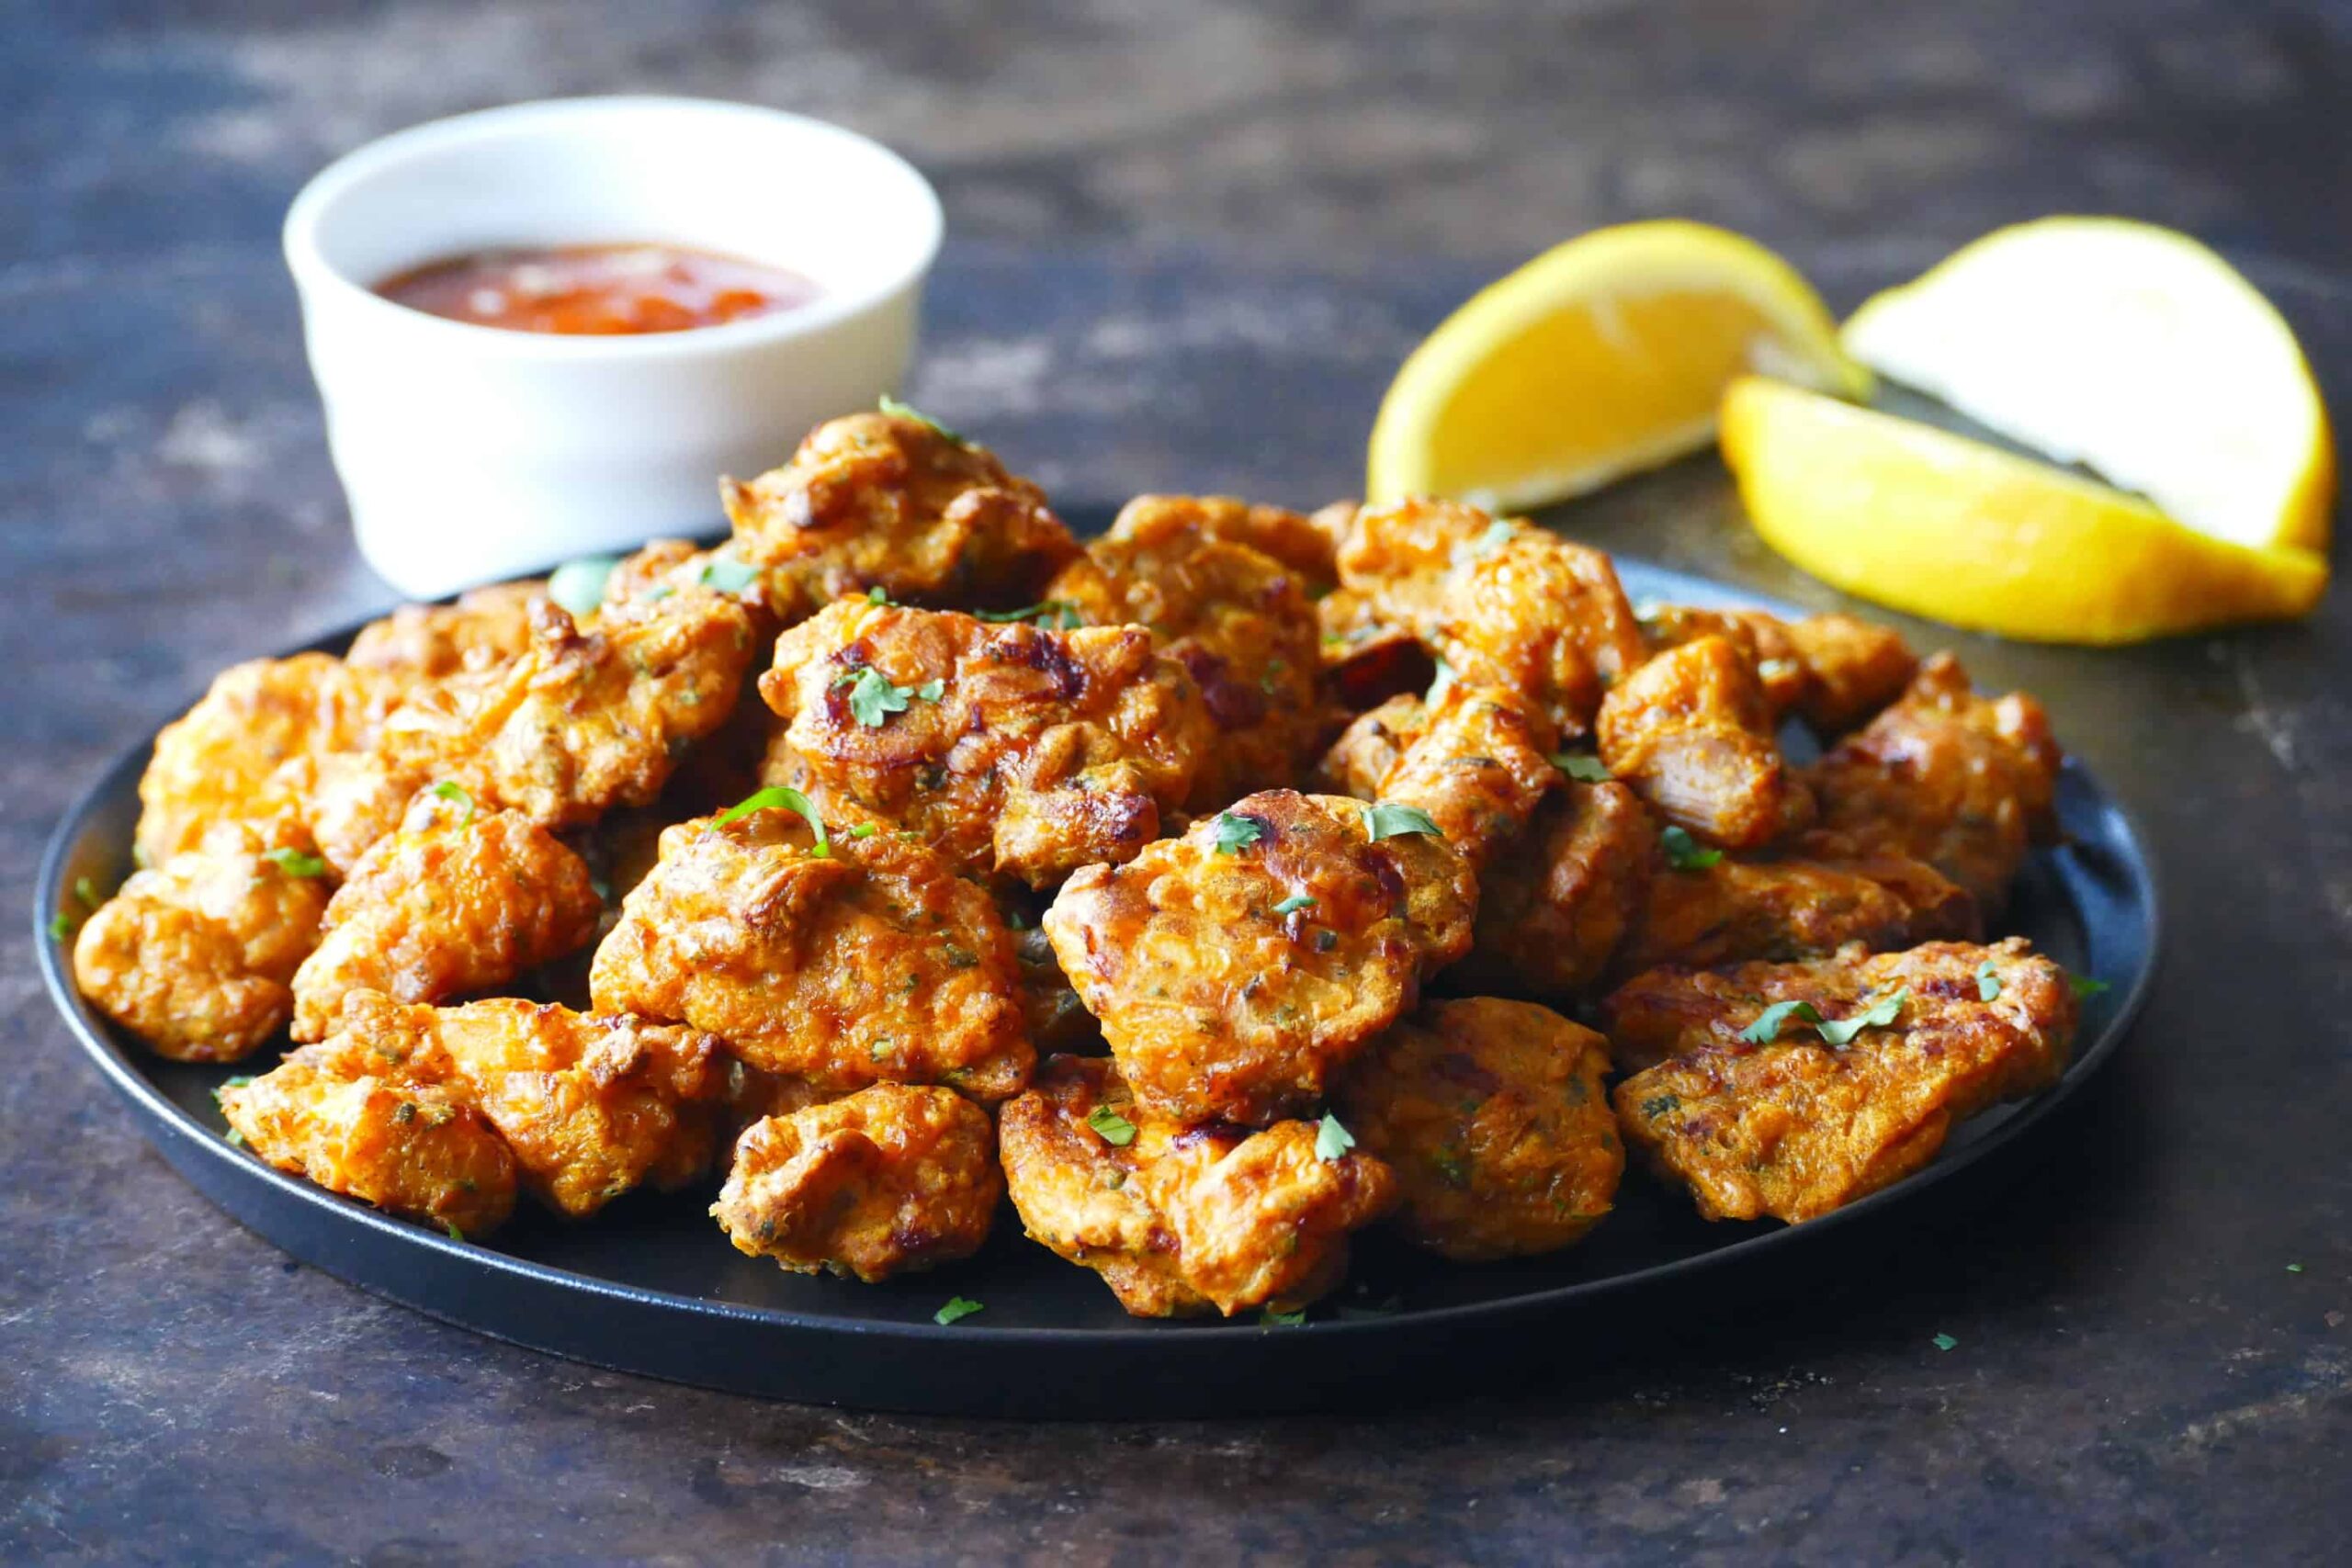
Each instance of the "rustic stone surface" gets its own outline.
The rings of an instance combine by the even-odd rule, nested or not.
[[[2120,209],[2193,227],[2243,254],[2308,340],[2339,407],[2352,407],[2345,11],[2188,0],[1851,6],[1814,0],[1393,6],[1086,4],[977,7],[321,4],[278,5],[0,8],[0,558],[17,594],[0,623],[0,876],[20,904],[51,819],[106,758],[168,716],[221,663],[319,633],[386,597],[350,550],[274,243],[277,216],[311,166],[366,136],[430,115],[538,94],[652,87],[764,99],[842,119],[899,142],[941,181],[956,236],[938,277],[919,397],[1074,500],[1182,486],[1314,502],[1349,488],[1377,391],[1409,342],[1484,276],[1566,231],[1627,215],[1687,210],[1784,243],[1842,306],[1996,221],[2056,209]],[[2344,1161],[2352,896],[2348,618],[2340,593],[2308,625],[2105,654],[1952,640],[1981,678],[2049,694],[2067,739],[2143,817],[2168,883],[2167,966],[2150,1015],[2082,1105],[1979,1201],[1936,1212],[1769,1298],[1730,1293],[1686,1324],[1609,1342],[1532,1337],[1523,1386],[1347,1418],[1090,1427],[921,1420],[763,1404],[568,1365],[445,1327],[291,1262],[207,1206],[151,1153],[48,1010],[22,942],[0,961],[0,1558],[91,1562],[939,1559],[1423,1562],[1566,1558],[2337,1560],[2352,1507],[2336,1460],[2352,1436],[2352,1179]],[[1766,590],[1830,603],[1740,533],[1716,470],[1702,459],[1569,513],[1579,533]]]

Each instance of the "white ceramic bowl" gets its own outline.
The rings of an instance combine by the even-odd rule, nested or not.
[[[397,589],[418,597],[716,524],[719,475],[749,476],[781,461],[809,426],[896,390],[912,351],[922,288],[943,235],[939,202],[922,176],[880,144],[821,121],[758,107],[678,98],[610,97],[531,103],[433,122],[369,143],[322,170],[295,199],[283,240],[302,306],[307,345],[362,554]],[[465,324],[394,304],[371,290],[389,276],[426,263],[489,247],[631,242],[676,243],[782,266],[812,279],[822,291],[810,304],[776,315],[673,333],[565,337]]]

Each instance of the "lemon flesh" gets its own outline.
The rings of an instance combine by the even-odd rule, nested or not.
[[[1662,220],[1604,228],[1557,246],[1478,293],[1446,320],[1405,363],[1385,398],[1372,435],[1366,496],[1375,505],[1414,494],[1446,496],[1504,510],[1521,510],[1577,494],[1704,446],[1713,435],[1724,386],[1737,374],[1758,369],[1811,386],[1860,396],[1869,378],[1838,349],[1834,324],[1815,291],[1778,255],[1736,234],[1694,222]]]
[[[1728,389],[1723,410],[1722,448],[1758,532],[1792,562],[1850,593],[1914,615],[2014,637],[2055,642],[2122,643],[2241,621],[2301,616],[2317,602],[2328,581],[2324,558],[2301,546],[2249,547],[2188,528],[2140,498],[1976,441],[1760,378],[1744,378]]]
[[[2225,261],[2186,235],[2151,225],[2112,219],[2058,217],[2006,228],[1967,246],[1912,283],[1871,298],[1843,328],[1847,352],[1890,379],[1929,393],[1990,429],[2063,462],[2080,463],[2194,529],[2235,545],[2327,547],[2335,483],[2334,448],[2320,393],[2290,330],[2270,303]]]

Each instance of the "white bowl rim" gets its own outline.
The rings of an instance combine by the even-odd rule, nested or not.
[[[367,312],[393,329],[442,335],[451,348],[524,358],[670,358],[726,352],[808,336],[888,300],[919,283],[935,259],[944,239],[944,216],[934,188],[907,159],[877,141],[833,122],[762,105],[684,96],[611,95],[530,100],[423,122],[368,141],[326,164],[303,186],[288,209],[281,237],[286,262],[300,286],[323,289],[340,304]],[[755,119],[854,146],[903,174],[915,202],[919,236],[903,264],[860,288],[827,290],[808,303],[775,314],[673,332],[627,334],[570,334],[527,332],[451,320],[394,302],[326,261],[316,234],[331,205],[358,182],[410,157],[496,136],[540,120],[591,119],[649,112]]]

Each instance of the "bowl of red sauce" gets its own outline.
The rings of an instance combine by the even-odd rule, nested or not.
[[[315,175],[289,209],[284,237],[334,454],[363,554],[402,593],[426,597],[575,557],[715,526],[721,475],[749,476],[782,461],[810,425],[898,389],[913,351],[923,284],[943,236],[938,199],[917,171],[884,146],[834,125],[760,107],[678,98],[610,97],[525,104],[422,125],[361,147]]]

